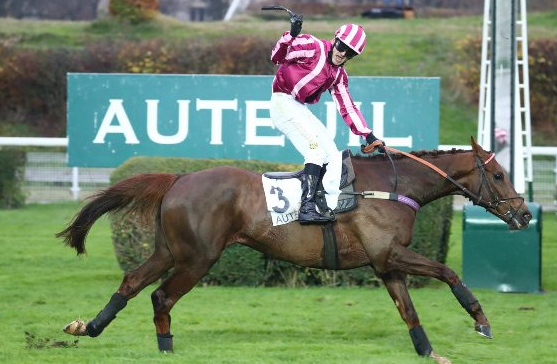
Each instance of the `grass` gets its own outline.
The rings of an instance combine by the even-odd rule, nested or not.
[[[0,210],[0,313],[0,362],[9,364],[77,362],[82,363],[293,363],[425,363],[414,352],[405,326],[384,288],[321,288],[305,289],[208,287],[196,289],[180,301],[172,312],[176,354],[163,356],[157,352],[152,317],[149,287],[131,302],[99,338],[76,339],[60,332],[65,324],[77,318],[90,319],[103,307],[120,283],[122,275],[113,253],[108,221],[103,219],[94,226],[88,241],[88,256],[76,259],[75,252],[63,246],[54,236],[71,218],[78,208],[76,203],[29,206],[15,211]],[[539,363],[553,363],[557,353],[554,335],[557,319],[557,222],[555,213],[544,213],[542,273],[544,294],[502,294],[487,290],[474,290],[492,323],[495,340],[486,340],[473,333],[473,323],[444,285],[434,282],[425,288],[411,291],[420,318],[436,351],[457,363],[528,363],[534,359]],[[445,18],[407,21],[345,19],[341,22],[362,22],[370,36],[368,56],[355,59],[347,68],[351,75],[442,76],[441,125],[441,144],[467,144],[469,135],[475,135],[477,111],[464,102],[452,85],[455,42],[469,35],[480,36],[481,17]],[[163,17],[154,23],[132,28],[112,21],[88,22],[21,21],[0,18],[0,44],[19,44],[29,47],[81,46],[92,41],[121,37],[136,39],[163,37],[183,41],[190,37],[218,37],[224,34],[254,34],[274,38],[287,27],[284,21],[264,22],[255,18],[243,18],[232,22],[182,23]],[[529,14],[529,38],[557,36],[557,12]],[[462,214],[455,212],[447,264],[461,275]],[[305,29],[321,37],[329,37],[339,20],[305,21]]]
[[[75,253],[52,236],[67,223],[80,206],[75,203],[31,205],[12,211],[0,210],[0,298],[0,338],[0,362],[8,364],[77,362],[82,363],[285,363],[425,363],[414,352],[405,326],[384,288],[317,288],[307,289],[198,287],[178,303],[172,312],[176,354],[160,355],[156,347],[150,299],[151,286],[132,300],[99,338],[76,339],[61,332],[63,325],[76,318],[90,319],[100,310],[120,283],[121,275],[111,246],[108,220],[102,218],[91,231],[87,246],[89,254],[82,258],[75,258]],[[411,291],[420,318],[436,351],[457,363],[497,362],[502,363],[526,363],[535,358],[537,363],[553,363],[557,350],[553,335],[557,322],[557,230],[555,213],[546,213],[544,217],[544,254],[543,279],[546,292],[542,294],[503,294],[485,290],[474,290],[492,323],[495,339],[487,340],[473,333],[473,323],[444,285],[432,284],[427,288]],[[456,212],[447,264],[460,273],[460,256],[461,214]]]

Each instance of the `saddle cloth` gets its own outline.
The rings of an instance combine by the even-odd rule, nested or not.
[[[285,224],[297,220],[301,203],[301,178],[303,174],[303,170],[293,172],[268,172],[263,174],[262,181],[264,191],[268,210],[270,213],[272,220],[274,226]],[[341,191],[340,195],[337,194],[333,200],[335,204],[334,212],[339,213],[352,210],[357,207],[357,201],[355,195],[345,194],[341,192],[354,192],[353,183],[355,176],[351,161],[351,154],[349,150],[342,151],[342,166],[339,187]],[[316,202],[318,208],[325,203],[322,199],[326,199],[328,206],[332,207],[329,202],[328,195],[325,189],[321,183],[318,187]]]

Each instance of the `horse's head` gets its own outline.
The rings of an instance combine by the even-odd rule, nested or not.
[[[524,199],[518,195],[511,183],[510,179],[501,166],[494,157],[494,153],[486,152],[471,136],[471,145],[476,158],[476,167],[477,173],[472,174],[480,176],[474,181],[470,180],[470,188],[472,192],[477,191],[473,199],[473,203],[481,206],[507,223],[511,230],[526,228],[532,218],[532,214],[524,203]]]

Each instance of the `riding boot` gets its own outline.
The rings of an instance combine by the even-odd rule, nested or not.
[[[328,207],[326,198],[326,194],[325,189],[322,182],[325,174],[326,170],[328,164],[324,164],[321,169],[317,186],[315,201],[317,208],[320,212],[322,216],[326,216],[330,221],[335,221],[336,219],[334,211]]]
[[[302,201],[298,219],[301,224],[313,224],[311,223],[320,224],[332,221],[330,217],[321,214],[316,210],[315,198],[321,170],[321,166],[309,163],[305,165],[303,177],[302,178]]]

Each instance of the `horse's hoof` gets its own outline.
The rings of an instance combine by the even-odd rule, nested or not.
[[[434,359],[437,363],[442,364],[452,364],[452,362],[448,359],[439,355],[433,351],[430,353],[430,357]]]
[[[63,331],[66,333],[76,336],[87,336],[86,323],[80,320],[75,320],[69,324],[64,327]]]
[[[485,337],[492,339],[493,337],[491,329],[489,325],[476,325],[475,328],[476,332]]]

